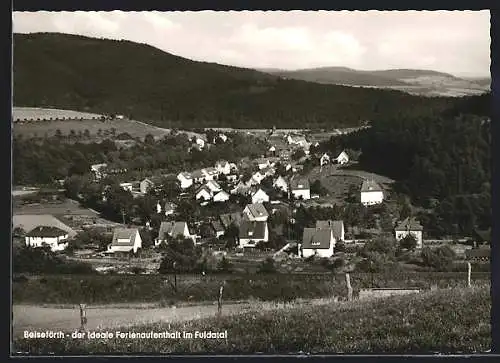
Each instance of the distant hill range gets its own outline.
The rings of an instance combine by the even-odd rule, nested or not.
[[[403,69],[397,69],[370,71],[365,71],[342,67],[323,67],[290,71],[274,69],[260,69],[261,71],[280,76],[289,79],[301,80],[325,84],[347,85],[352,86],[378,88],[386,88],[403,91],[412,94],[428,96],[449,96],[453,97],[460,96],[481,94],[490,90],[490,84],[491,80],[488,78],[461,78],[445,73],[427,70]]]
[[[453,107],[456,100],[452,98],[428,98],[391,90],[368,89],[284,79],[282,75],[271,74],[254,70],[191,60],[168,53],[148,45],[125,41],[92,38],[58,33],[36,33],[32,34],[14,34],[13,90],[15,107],[28,107],[53,108],[100,114],[119,114],[134,120],[138,120],[163,127],[193,128],[207,127],[262,128],[325,128],[356,127],[368,120],[380,118],[397,117],[402,113],[418,116],[432,115]],[[366,74],[364,79],[380,79],[390,86],[389,76]],[[352,72],[337,72],[346,76]],[[320,71],[324,74],[333,74],[327,71]],[[399,80],[399,86],[407,84]]]

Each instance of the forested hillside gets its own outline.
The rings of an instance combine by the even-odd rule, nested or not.
[[[488,118],[484,116],[489,114],[489,96],[464,98],[451,115],[416,118],[403,117],[392,119],[378,120],[371,128],[337,139],[333,139],[322,147],[327,149],[345,147],[361,150],[360,167],[392,177],[397,181],[395,189],[410,196],[413,203],[423,206],[435,212],[431,216],[436,219],[431,226],[441,226],[447,230],[458,228],[459,232],[470,233],[474,226],[487,229],[490,224],[491,170],[490,123]],[[458,223],[454,228],[451,223]]]
[[[162,126],[191,127],[218,126],[248,128],[289,127],[340,127],[357,126],[363,120],[403,116],[422,117],[442,112],[455,101],[450,98],[429,98],[414,96],[395,91],[354,88],[285,79],[253,70],[193,61],[164,52],[151,46],[125,41],[116,41],[53,33],[38,33],[34,34],[14,34],[14,106],[52,107],[99,113],[122,114],[130,118],[153,123]]]

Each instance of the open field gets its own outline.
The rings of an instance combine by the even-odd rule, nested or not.
[[[70,119],[97,119],[102,116],[99,114],[67,110],[55,109],[43,108],[21,107],[13,107],[12,113],[13,113],[13,122],[22,121],[27,121],[42,122],[59,119],[61,120]]]
[[[237,307],[240,313],[235,316],[232,312],[232,308],[224,309],[222,317],[211,317],[181,322],[158,316],[156,322],[138,324],[133,327],[126,325],[118,331],[149,332],[198,331],[227,332],[226,339],[135,339],[130,338],[88,339],[27,339],[19,338],[14,341],[14,351],[26,354],[36,354],[149,353],[317,353],[402,353],[406,354],[467,353],[485,352],[490,350],[491,340],[490,310],[491,304],[489,287],[475,287],[438,290],[407,296],[391,297],[368,301],[338,302],[326,299],[315,304],[296,303],[275,305],[271,308],[263,308],[262,303],[256,303],[248,310]],[[74,314],[73,318],[78,324],[78,318]]]
[[[252,298],[268,301],[289,301],[299,298],[316,298],[332,296],[346,297],[345,274],[300,274],[241,274],[177,275],[177,292],[173,287],[174,275],[63,275],[29,276],[25,279],[14,278],[12,296],[14,304],[80,304],[139,303],[169,301],[215,301],[220,284],[225,281],[224,296],[226,300],[240,300]],[[447,287],[466,286],[467,272],[440,273],[436,272],[407,272],[386,274],[351,273],[351,279],[354,292],[366,287],[413,287],[428,289],[435,284],[439,287]],[[472,272],[472,281],[478,283],[489,282],[491,273]]]
[[[98,216],[98,213],[89,209],[81,207],[78,202],[67,198],[64,202],[54,203],[37,203],[21,205],[22,204],[15,204],[13,208],[14,214],[42,214],[61,215],[70,214],[79,215]]]
[[[123,119],[102,121],[91,119],[85,119],[83,120],[71,120],[24,123],[14,123],[13,128],[14,135],[18,134],[24,137],[31,137],[35,136],[42,137],[46,135],[51,136],[55,135],[57,129],[59,129],[63,135],[68,135],[72,129],[77,133],[88,130],[90,134],[91,140],[96,140],[108,138],[112,138],[110,130],[115,129],[115,135],[122,133],[127,133],[134,137],[144,138],[148,134],[158,137],[168,134],[171,130],[160,128],[141,122]],[[101,129],[101,135],[97,135]]]

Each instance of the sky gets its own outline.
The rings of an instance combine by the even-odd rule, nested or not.
[[[269,11],[217,12],[213,11],[191,12],[13,12],[13,29],[15,33],[52,32],[75,34],[101,38],[122,39],[148,44],[170,53],[191,59],[250,68],[275,68],[288,70],[321,67],[347,67],[364,70],[403,68],[410,69],[427,69],[450,73],[458,76],[485,77],[490,75],[490,11]]]

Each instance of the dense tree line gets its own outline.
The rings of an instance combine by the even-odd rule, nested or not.
[[[88,38],[70,34],[14,34],[14,98],[16,106],[41,107],[53,107],[109,114],[122,114],[134,119],[149,121],[161,126],[204,127],[222,126],[246,128],[295,127],[304,128],[357,126],[362,120],[401,115],[421,116],[434,114],[447,108],[454,102],[452,98],[428,98],[409,95],[401,92],[385,90],[356,88],[285,79],[253,70],[193,61],[166,53],[150,46],[130,42]]]
[[[192,142],[186,134],[168,135],[156,142],[151,135],[147,135],[144,141],[136,142],[133,146],[126,148],[118,148],[113,141],[107,139],[99,143],[70,143],[62,142],[59,137],[55,137],[36,139],[14,138],[13,145],[14,184],[40,184],[47,183],[73,175],[82,175],[90,173],[90,165],[98,163],[108,163],[108,169],[127,169],[129,173],[128,177],[140,178],[152,175],[153,170],[161,170],[164,174],[177,173],[182,170],[190,171],[199,168],[213,166],[217,160],[223,159],[233,163],[243,157],[258,158],[267,150],[267,141],[239,133],[228,133],[229,139],[225,143],[219,142],[214,145],[210,145],[208,150],[201,150],[193,149],[189,152]]]
[[[462,113],[458,116],[442,116],[415,118],[381,119],[373,123],[372,127],[340,138],[332,139],[321,146],[324,150],[339,149],[346,147],[362,150],[359,160],[361,168],[388,176],[396,180],[394,187],[397,192],[410,196],[412,203],[426,208],[430,213],[424,213],[420,216],[431,235],[456,234],[470,235],[475,228],[488,228],[491,223],[490,199],[491,159],[490,134],[490,122],[484,117]]]

